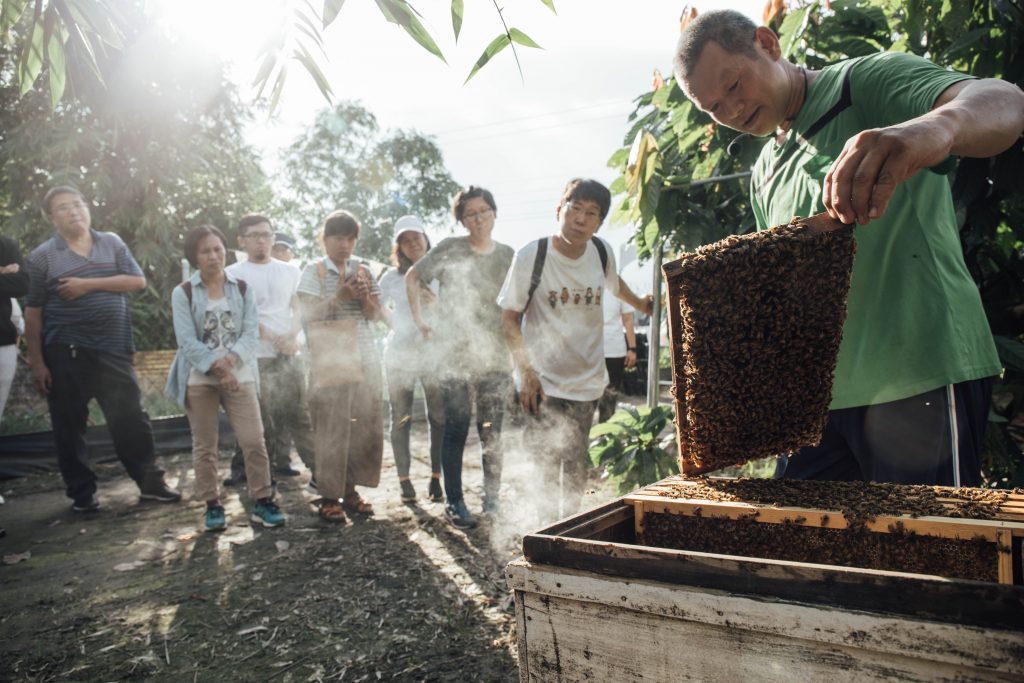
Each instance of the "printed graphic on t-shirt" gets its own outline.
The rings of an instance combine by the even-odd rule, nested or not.
[[[219,348],[231,349],[237,340],[238,334],[231,310],[216,309],[205,311],[203,341],[209,350],[215,350]]]
[[[595,289],[591,287],[583,288],[573,288],[570,293],[569,288],[562,287],[560,295],[557,290],[548,290],[547,301],[552,309],[557,309],[559,300],[563,306],[567,306],[571,300],[573,306],[600,306],[602,297],[602,286]]]

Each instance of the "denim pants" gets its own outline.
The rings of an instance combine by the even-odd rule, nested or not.
[[[299,358],[294,356],[278,356],[273,358],[258,358],[258,365],[260,376],[259,409],[262,419],[267,453],[272,468],[290,466],[290,443],[294,443],[301,461],[313,471],[315,458],[311,421],[307,404],[305,371]],[[231,472],[242,472],[244,467],[241,447],[237,446],[231,462]]]
[[[441,470],[441,453],[444,425],[443,403],[440,385],[436,378],[431,375],[387,367],[387,378],[391,415],[390,437],[398,476],[403,478],[409,476],[411,462],[410,437],[412,422],[412,409],[416,379],[423,385],[429,431],[431,471],[438,474]]]
[[[511,396],[511,377],[505,372],[491,372],[468,378],[448,378],[442,382],[442,388],[445,422],[441,453],[445,492],[448,503],[453,504],[463,499],[462,474],[463,455],[469,430],[471,415],[475,398],[477,432],[480,440],[485,499],[497,503],[500,486],[502,465],[501,430],[506,404]]]
[[[89,401],[95,397],[104,415],[116,454],[140,489],[163,481],[163,471],[155,465],[154,442],[150,420],[141,403],[141,396],[130,354],[112,353],[62,344],[55,344],[44,347],[44,358],[52,378],[52,385],[48,400],[59,468],[65,483],[67,496],[77,501],[96,492],[96,477],[87,462],[86,433]]]

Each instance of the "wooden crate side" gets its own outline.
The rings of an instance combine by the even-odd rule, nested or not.
[[[593,574],[516,562],[509,566],[509,583],[522,592],[529,639],[527,665],[532,679],[588,680],[724,680],[1011,680],[1024,674],[1024,633],[1011,632],[837,610],[827,607],[770,601],[643,580],[626,582]]]
[[[658,548],[621,543],[532,534],[525,537],[523,543],[526,560],[532,564],[587,571],[623,579],[643,579],[724,591],[767,599],[779,599],[855,610],[913,616],[949,623],[958,623],[1016,630],[1024,629],[1024,587],[944,578],[925,575],[724,555]]]

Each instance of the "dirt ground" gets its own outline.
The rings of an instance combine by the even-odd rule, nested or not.
[[[98,681],[144,679],[172,681],[517,680],[513,606],[504,578],[504,565],[520,553],[521,535],[540,525],[527,504],[532,467],[512,449],[506,451],[502,512],[468,533],[456,530],[445,522],[442,503],[429,503],[425,497],[429,465],[422,424],[415,425],[413,479],[421,500],[415,505],[401,504],[392,456],[387,449],[381,486],[363,491],[377,512],[340,527],[319,521],[308,504],[314,497],[302,489],[309,474],[280,482],[279,501],[289,520],[284,528],[264,529],[248,523],[248,497],[229,490],[225,498],[229,527],[223,534],[201,533],[202,502],[192,500],[191,462],[188,453],[161,458],[171,484],[185,492],[180,504],[139,502],[136,488],[118,463],[98,465],[100,512],[73,513],[57,472],[1,482],[0,526],[7,530],[0,542],[0,681]],[[471,438],[466,454],[464,475],[470,509],[479,511],[481,482],[477,442]],[[588,505],[611,496],[596,493]],[[226,473],[228,454],[222,454],[222,472]]]

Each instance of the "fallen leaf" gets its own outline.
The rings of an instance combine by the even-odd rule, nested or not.
[[[290,545],[289,541],[279,540],[275,542],[276,549],[279,553],[283,552],[289,549]]]
[[[26,551],[22,553],[6,555],[2,558],[5,565],[13,565],[23,561],[26,561],[31,558],[31,551]]]
[[[269,630],[268,627],[264,626],[257,625],[239,630],[236,635],[242,636],[251,634],[256,632],[267,631]]]
[[[137,560],[132,562],[118,564],[112,568],[116,571],[131,571],[145,566],[145,562]]]
[[[182,534],[177,536],[176,539],[180,542],[187,542],[193,539],[195,535],[191,533]]]

